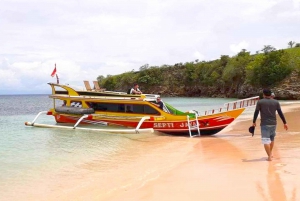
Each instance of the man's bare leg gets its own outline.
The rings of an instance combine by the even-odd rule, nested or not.
[[[272,151],[274,146],[274,141],[271,141],[270,146],[270,156],[273,157]]]
[[[270,154],[270,144],[264,144],[264,147],[266,152],[268,156],[268,160],[267,158],[268,161],[272,161],[272,156]]]

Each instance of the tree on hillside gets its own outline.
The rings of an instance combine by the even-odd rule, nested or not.
[[[250,52],[246,52],[248,51],[246,49],[242,49],[237,55],[237,56],[241,56],[250,55]]]
[[[100,85],[101,86],[102,86],[105,79],[105,77],[103,75],[99,75],[97,78],[97,80]]]
[[[225,68],[223,72],[222,78],[231,91],[236,93],[239,89],[241,85],[244,82],[246,74],[246,70],[245,72],[246,67],[251,60],[250,52],[248,52],[244,49],[229,61]]]
[[[145,64],[138,69],[141,71],[145,70],[149,68],[149,64]]]
[[[220,62],[221,66],[224,67],[226,66],[230,59],[231,58],[227,55],[221,55]]]
[[[192,85],[197,80],[197,76],[195,72],[196,66],[195,64],[194,66],[194,64],[190,62],[191,63],[187,63],[186,62],[183,76],[184,82],[188,85]]]
[[[259,86],[266,87],[274,86],[275,85],[281,81],[288,75],[291,73],[292,69],[290,65],[289,64],[289,58],[288,54],[284,51],[282,50],[278,50],[280,51],[273,51],[268,54],[265,54],[262,60],[260,65],[253,68],[253,72],[255,76],[254,79],[256,80],[252,80],[252,83],[256,82]]]
[[[295,43],[294,41],[290,41],[289,43],[288,41],[288,47],[290,48],[294,48],[292,47],[296,44]]]
[[[117,81],[117,76],[107,75],[106,79],[103,81],[103,85],[102,87],[107,89],[108,90],[115,90],[115,88]]]
[[[132,72],[127,72],[122,74],[121,74],[119,78],[117,79],[118,81],[116,86],[120,91],[123,88],[133,87],[132,86],[134,82],[135,84],[136,80],[135,80],[137,76],[136,73]]]
[[[276,48],[275,48],[270,45],[264,45],[264,48],[260,51],[263,51],[266,55],[268,53],[276,50]]]
[[[285,60],[291,68],[296,70],[296,68],[299,73],[300,71],[300,44],[299,42],[299,47],[296,47],[296,46],[292,49],[291,49],[288,51],[286,51],[287,55],[286,54]],[[300,76],[300,73],[299,74]]]
[[[256,73],[257,69],[261,68],[261,66],[262,66],[266,56],[268,55],[264,54],[256,54],[252,60],[252,61],[248,63],[245,69],[246,73],[245,83],[247,84],[249,83],[253,86],[260,86],[260,84],[257,79],[257,75]]]
[[[300,43],[296,43],[295,47],[300,47]]]
[[[137,77],[138,83],[146,85],[144,87],[148,86],[152,86],[161,83],[163,80],[162,73],[162,69],[158,67],[151,67],[143,71],[140,71],[139,75]]]

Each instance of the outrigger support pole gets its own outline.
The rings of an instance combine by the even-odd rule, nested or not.
[[[140,132],[138,131],[140,127],[145,120],[150,119],[150,116],[144,116],[146,117],[142,117],[137,126],[135,130],[137,134],[138,133]]]
[[[49,111],[41,111],[41,113],[40,111],[31,123],[29,122],[25,122],[25,126],[26,125],[28,125],[26,123],[30,123],[30,126],[34,126],[34,124],[38,117],[42,114],[45,114]]]
[[[35,122],[40,115],[48,113],[48,111],[41,111],[43,112],[39,112],[32,122],[25,122],[26,127],[27,126],[31,126],[47,128],[57,128],[72,129],[76,129],[94,131],[104,132],[117,133],[119,134],[124,133],[137,133],[141,132],[146,133],[153,133],[154,131],[154,129],[152,128],[148,128],[140,129],[141,124],[147,119],[150,119],[150,117],[143,117],[140,121],[138,125],[135,129],[97,129],[89,128],[77,127],[77,126],[83,119],[88,117],[90,115],[83,115],[76,123],[73,127],[69,126],[52,125],[46,124],[41,124],[35,123]],[[107,122],[103,122],[101,123],[106,123],[107,125]]]
[[[90,115],[83,115],[76,123],[73,128],[74,130],[76,127],[83,119],[88,117]]]

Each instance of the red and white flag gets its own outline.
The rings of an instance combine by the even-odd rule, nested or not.
[[[52,77],[54,77],[56,73],[56,65],[55,63],[55,67],[52,73],[51,74]]]

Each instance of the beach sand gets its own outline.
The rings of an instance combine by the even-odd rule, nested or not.
[[[228,200],[283,201],[287,200],[292,201],[300,200],[300,175],[299,171],[300,161],[300,127],[299,123],[300,115],[299,104],[285,106],[282,108],[289,125],[289,131],[284,131],[282,121],[278,118],[278,122],[276,142],[273,152],[274,158],[272,162],[266,161],[266,154],[260,141],[260,129],[258,125],[253,138],[247,131],[248,127],[252,124],[251,119],[248,121],[239,122],[233,125],[230,130],[211,137],[201,137],[197,139],[190,139],[198,141],[191,152],[186,155],[186,159],[175,167],[160,175],[137,189],[130,189],[120,190],[105,200],[158,200],[162,201],[191,200],[200,200],[209,201]]]
[[[289,131],[284,131],[282,122],[278,117],[277,133],[275,147],[273,151],[273,162],[266,161],[266,154],[260,140],[260,126],[256,128],[254,138],[247,130],[252,124],[252,115],[245,121],[238,120],[219,134],[212,136],[204,136],[191,138],[162,135],[135,138],[131,136],[131,140],[137,141],[136,146],[126,149],[115,155],[113,163],[109,161],[105,164],[95,161],[72,170],[67,169],[48,177],[44,175],[38,185],[22,189],[23,194],[20,200],[97,200],[116,201],[120,200],[139,201],[177,201],[186,200],[217,201],[221,200],[240,201],[268,201],[293,201],[300,200],[300,175],[299,171],[300,161],[300,104],[291,104],[282,107],[289,126]]]

